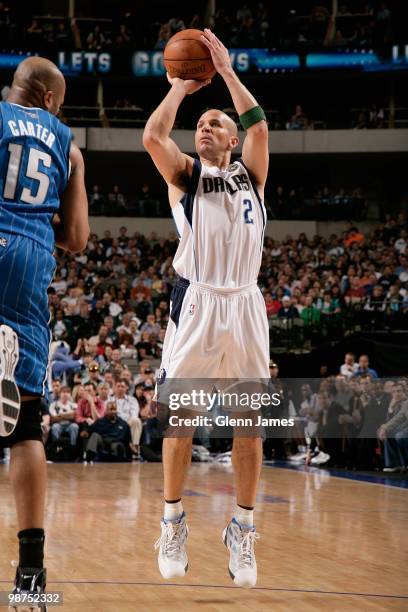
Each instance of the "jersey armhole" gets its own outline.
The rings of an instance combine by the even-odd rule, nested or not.
[[[181,199],[180,202],[183,207],[185,215],[191,227],[192,227],[192,221],[194,201],[198,187],[201,170],[202,166],[200,160],[194,158],[194,162],[191,176],[188,184],[187,191]]]

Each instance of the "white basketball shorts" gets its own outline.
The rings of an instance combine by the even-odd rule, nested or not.
[[[180,279],[172,292],[171,298],[170,317],[164,342],[160,375],[164,378],[244,378],[269,379],[269,329],[264,299],[256,283],[234,289],[213,287]]]

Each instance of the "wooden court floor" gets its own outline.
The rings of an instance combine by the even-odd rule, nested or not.
[[[227,553],[221,541],[221,531],[231,516],[234,500],[231,469],[225,466],[193,464],[189,474],[185,502],[190,532],[188,551],[190,564],[187,576],[170,584],[163,581],[156,566],[156,556],[153,545],[159,534],[159,522],[162,510],[161,464],[139,464],[49,465],[49,482],[46,547],[49,589],[64,591],[64,607],[50,609],[70,612],[191,611],[216,612],[269,610],[274,612],[345,611],[408,611],[408,490],[336,478],[321,470],[306,473],[271,467],[263,468],[256,515],[256,526],[262,537],[256,546],[259,577],[257,588],[248,591],[235,588],[227,573]],[[7,480],[7,466],[0,465],[0,590],[8,590],[14,571],[9,562],[17,556],[15,516]]]

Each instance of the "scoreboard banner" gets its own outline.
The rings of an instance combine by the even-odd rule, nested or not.
[[[400,70],[408,69],[408,45],[393,45],[386,56],[380,55],[372,49],[343,48],[336,50],[328,50],[298,53],[256,48],[238,48],[229,50],[233,67],[239,74],[258,74],[291,73],[299,71],[332,70],[350,70],[364,72]],[[76,51],[57,51],[48,57],[56,63],[66,76],[84,75],[125,75],[139,77],[158,77],[164,75],[163,51],[136,50],[128,53],[114,51],[110,52]],[[2,52],[0,56],[0,70],[13,70],[26,57],[32,55],[40,55],[40,53],[12,52]]]

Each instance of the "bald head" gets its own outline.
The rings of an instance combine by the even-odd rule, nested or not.
[[[12,86],[8,101],[18,103],[24,106],[38,107],[47,110],[53,114],[57,114],[65,96],[65,80],[62,74],[55,64],[46,58],[36,57],[30,57],[20,63],[14,75]]]
[[[196,149],[201,159],[205,159],[213,162],[220,167],[230,164],[231,151],[239,144],[237,125],[226,113],[217,109],[210,109],[203,114],[198,120],[195,138]]]
[[[234,122],[232,118],[222,111],[218,109],[211,109],[207,111],[200,117],[199,122],[204,119],[211,119],[215,118],[221,121],[221,122],[228,131],[231,136],[236,137],[238,136],[238,131],[236,123]]]

